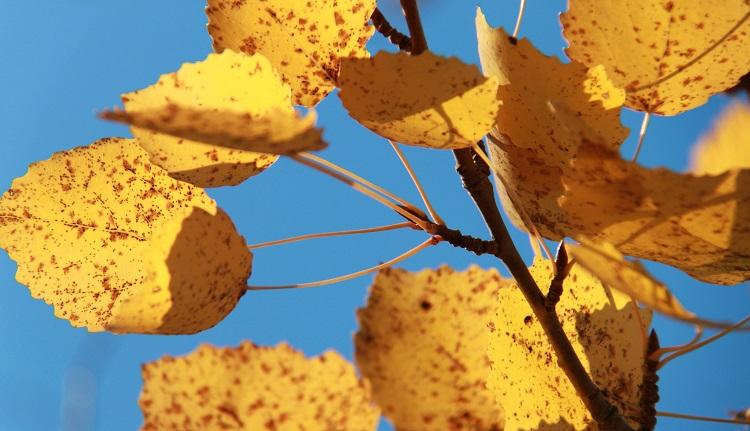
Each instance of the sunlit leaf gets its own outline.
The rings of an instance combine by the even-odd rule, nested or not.
[[[283,76],[285,82],[291,86],[295,103],[306,106],[314,106],[336,87],[341,59],[351,57],[370,57],[365,45],[375,30],[368,22],[375,8],[375,0],[208,0],[207,14],[209,19],[208,29],[213,39],[214,48],[218,53],[228,48],[248,54],[262,53]]]
[[[217,348],[206,344],[184,357],[164,357],[143,367],[144,388],[139,401],[145,420],[143,431],[168,430],[190,431],[205,430],[308,430],[367,431],[376,429],[380,413],[371,402],[368,383],[358,379],[352,366],[338,354],[330,351],[309,359],[284,343],[274,347],[262,347],[246,342],[235,348]]]
[[[745,0],[724,0],[718,8],[702,0],[649,0],[645,1],[601,0],[569,0],[568,11],[561,15],[565,36],[570,45],[566,52],[573,59],[592,67],[602,63],[616,85],[627,90],[628,95],[626,105],[635,109],[667,115],[674,115],[701,105],[712,95],[734,86],[742,76],[750,70],[750,4]]]
[[[96,331],[155,333],[193,333],[213,326],[232,310],[243,293],[250,270],[252,256],[230,220],[202,190],[169,177],[166,172],[150,163],[146,152],[131,140],[106,139],[92,145],[54,154],[49,160],[32,164],[25,176],[16,179],[0,200],[0,245],[18,264],[17,280],[29,288],[33,296],[53,305],[56,316],[69,320],[72,325]]]
[[[458,148],[470,146],[483,137],[494,125],[500,102],[497,97],[497,78],[485,78],[475,66],[468,65],[455,58],[440,57],[428,51],[418,56],[411,56],[405,53],[393,53],[381,52],[370,59],[349,59],[342,62],[340,81],[340,98],[352,117],[367,128],[384,137],[406,144],[437,148]]]
[[[750,105],[745,102],[735,102],[724,110],[709,134],[703,137],[693,150],[692,159],[692,171],[696,174],[709,174],[716,175],[732,169],[741,168],[750,168]]]
[[[496,130],[489,146],[495,169],[501,177],[513,202],[503,202],[513,217],[513,205],[521,207],[543,236],[552,239],[586,236],[598,241],[609,241],[623,254],[654,260],[674,266],[701,280],[722,284],[735,284],[750,278],[750,170],[736,170],[713,176],[682,175],[665,169],[647,169],[622,159],[619,154],[619,146],[626,134],[619,122],[621,94],[607,79],[601,66],[587,71],[580,63],[563,64],[557,59],[543,55],[525,39],[513,44],[501,29],[491,29],[480,13],[477,19],[480,55],[485,73],[500,77],[502,105]],[[517,215],[512,219],[520,228],[525,226]]]
[[[568,423],[567,429],[594,431],[598,429],[571,383],[557,363],[556,355],[546,335],[519,288],[512,286],[499,291],[497,315],[493,325],[489,352],[492,363],[489,384],[506,414],[505,431],[528,430],[549,431],[562,429],[550,424]],[[564,330],[583,365],[610,402],[614,404],[633,427],[639,415],[640,385],[643,379],[644,347],[638,315],[627,297],[615,290],[609,291],[596,278],[575,265],[565,281],[563,294],[557,306],[557,312]],[[534,278],[540,286],[549,286],[554,271],[550,262],[538,259],[530,269]],[[649,326],[650,314],[644,311],[640,313],[645,326]]]
[[[316,129],[314,111],[302,118],[297,114],[291,104],[289,86],[283,83],[267,59],[260,55],[248,56],[228,50],[221,54],[211,54],[202,62],[185,64],[176,72],[162,76],[155,85],[123,96],[125,111],[104,112],[103,117],[137,126],[133,131],[139,142],[151,155],[152,162],[168,170],[173,177],[204,187],[235,185],[266,168],[276,160],[276,155],[324,148],[320,130]]]
[[[495,405],[493,395],[485,387],[489,366],[486,350],[489,336],[487,325],[497,309],[497,291],[508,283],[495,271],[473,266],[463,272],[457,272],[448,267],[414,273],[392,269],[380,272],[372,286],[367,307],[358,311],[360,329],[355,338],[357,364],[364,375],[372,382],[374,398],[399,430],[462,430],[485,431],[502,429],[502,413]]]
[[[582,245],[567,244],[566,247],[571,256],[575,258],[576,262],[610,287],[618,290],[656,311],[674,318],[687,321],[695,321],[695,315],[684,308],[664,284],[652,277],[639,262],[626,260],[611,243],[596,243],[582,239]]]

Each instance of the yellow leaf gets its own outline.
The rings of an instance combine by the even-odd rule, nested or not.
[[[703,137],[699,143],[693,148],[692,157],[692,171],[696,174],[709,174],[716,175],[732,169],[741,168],[750,168],[750,104],[736,101],[722,112],[711,133]]]
[[[548,431],[562,429],[551,425],[562,423],[570,424],[565,429],[594,431],[598,429],[564,372],[557,364],[556,354],[519,288],[514,285],[499,291],[497,315],[493,325],[489,353],[492,364],[489,384],[506,414],[505,431],[527,430]],[[640,415],[640,385],[643,379],[644,347],[638,317],[628,298],[617,291],[609,291],[600,282],[578,266],[574,266],[564,283],[564,292],[557,306],[557,312],[564,329],[583,365],[610,402],[614,404],[630,423],[634,427]],[[530,269],[534,278],[540,286],[549,286],[553,276],[552,263],[538,259]],[[641,318],[647,328],[650,321],[650,313],[643,311]]]
[[[184,357],[165,357],[142,367],[144,387],[139,401],[145,420],[142,430],[147,431],[177,430],[181,431],[214,430],[261,430],[364,431],[376,429],[380,413],[371,402],[368,383],[358,379],[352,366],[337,353],[331,351],[310,359],[284,343],[274,347],[260,347],[246,341],[235,348],[217,348],[206,344]]]
[[[468,65],[457,59],[438,56],[428,51],[416,56],[400,53],[381,52],[371,59],[347,59],[342,62],[340,81],[340,98],[352,117],[367,128],[384,137],[406,144],[437,148],[459,148],[471,146],[484,136],[494,125],[500,102],[497,96],[498,83],[496,78],[485,78],[475,66]]]
[[[597,243],[581,238],[581,245],[566,244],[566,247],[571,256],[575,258],[577,263],[610,287],[618,290],[656,311],[674,318],[690,322],[696,322],[696,316],[684,308],[664,284],[653,278],[639,262],[626,260],[611,243]]]
[[[260,55],[248,56],[230,51],[220,54],[211,54],[202,62],[185,64],[176,72],[162,76],[155,85],[123,96],[126,111],[110,111],[103,114],[105,118],[134,125],[133,132],[140,144],[150,153],[152,162],[168,170],[173,177],[204,187],[235,185],[271,165],[278,158],[271,154],[284,154],[324,148],[320,130],[314,127],[315,116],[313,112],[300,119],[291,104],[289,86],[283,83],[267,59]]]
[[[515,214],[514,205],[521,208],[543,236],[552,239],[586,236],[594,240],[611,242],[623,254],[654,260],[674,266],[701,280],[721,284],[735,284],[750,278],[750,209],[750,170],[736,170],[713,176],[681,175],[665,169],[648,169],[621,159],[618,149],[627,133],[619,121],[622,94],[607,79],[601,66],[590,70],[577,63],[563,64],[557,59],[543,55],[524,39],[513,45],[504,31],[489,27],[480,12],[477,18],[480,56],[485,73],[499,76],[502,83],[500,94],[503,101],[489,147],[496,172],[502,177],[509,199],[503,199],[515,224],[523,228],[522,219]]]
[[[570,58],[590,66],[603,64],[616,85],[627,90],[627,106],[639,110],[666,115],[674,115],[701,105],[712,95],[733,87],[750,68],[750,4],[745,0],[723,0],[720,7],[713,7],[702,0],[648,0],[644,1],[600,0],[570,0],[567,12],[561,15],[565,38],[570,42],[566,52]]]
[[[374,398],[399,430],[462,430],[485,431],[502,429],[503,413],[496,408],[493,395],[485,387],[489,366],[486,351],[489,333],[487,327],[497,307],[497,291],[508,283],[493,270],[484,270],[473,266],[463,272],[456,272],[448,267],[414,273],[392,269],[379,272],[371,289],[367,307],[358,311],[360,329],[355,337],[356,357],[361,373],[372,382]]]
[[[89,146],[55,154],[48,160],[31,165],[26,175],[16,179],[0,200],[0,244],[18,264],[17,281],[29,287],[32,295],[54,306],[56,316],[69,320],[72,325],[95,331],[154,333],[193,333],[213,326],[232,310],[243,293],[252,257],[230,220],[202,190],[170,178],[165,171],[151,164],[145,151],[131,140],[105,139]]]
[[[214,49],[218,52],[229,49],[250,54],[261,53],[280,71],[284,79],[292,88],[295,103],[309,107],[315,105],[336,87],[341,59],[351,57],[370,57],[365,45],[375,30],[368,22],[375,8],[375,0],[208,0],[207,14],[209,19],[208,28],[213,40]]]

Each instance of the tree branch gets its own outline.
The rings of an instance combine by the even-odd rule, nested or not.
[[[488,171],[479,170],[480,163],[475,163],[472,150],[468,148],[454,150],[456,169],[462,179],[464,187],[469,193],[478,208],[498,247],[497,255],[508,268],[544,330],[558,358],[558,364],[563,370],[590,413],[603,431],[634,431],[625,421],[615,406],[608,401],[587,373],[566,335],[555,311],[546,308],[546,298],[531,275],[513,242],[502,218],[495,200],[494,191],[488,177]],[[427,44],[419,15],[416,0],[400,0],[406,19],[412,40],[412,55],[417,55],[427,49]]]
[[[393,27],[379,9],[376,7],[371,17],[371,20],[377,31],[385,37],[392,43],[398,46],[400,50],[407,52],[411,52],[412,47],[412,43],[410,38]]]

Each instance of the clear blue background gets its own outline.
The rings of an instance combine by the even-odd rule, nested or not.
[[[15,265],[3,252],[0,263],[0,430],[134,430],[143,421],[136,403],[141,386],[140,365],[166,354],[182,355],[204,342],[233,346],[246,338],[265,345],[286,341],[312,355],[331,347],[352,358],[352,335],[356,329],[354,310],[365,302],[370,276],[334,286],[300,291],[252,293],[245,296],[235,311],[216,328],[194,336],[119,336],[87,333],[53,317],[51,307],[30,297],[26,288],[14,282]],[[15,0],[3,0],[0,16],[0,110],[0,189],[7,190],[13,178],[23,175],[29,163],[48,158],[53,152],[87,144],[104,136],[129,136],[126,128],[96,120],[95,112],[119,104],[119,94],[149,85],[161,74],[174,71],[184,62],[200,60],[210,51],[203,2],[179,0]],[[400,221],[387,210],[324,177],[283,160],[267,172],[238,187],[210,191],[251,243],[318,231],[371,226]],[[725,417],[729,410],[750,406],[749,335],[738,334],[672,364],[662,371],[661,409]],[[397,232],[354,238],[316,241],[257,251],[252,284],[280,284],[315,280],[367,267],[392,257],[423,240],[417,232]],[[320,122],[332,147],[322,155],[357,172],[416,202],[420,201],[387,144],[346,117],[335,94],[319,105]],[[691,144],[705,131],[729,99],[718,95],[703,107],[677,117],[653,119],[641,161],[648,166],[664,165],[680,171],[686,168]],[[481,221],[454,174],[451,153],[408,148],[408,154],[440,213],[450,224],[476,235],[487,236]],[[457,56],[467,62],[478,63],[474,30],[475,2],[435,0],[424,2],[423,17],[431,48],[438,53]],[[652,265],[655,274],[668,282],[687,307],[707,317],[738,319],[750,309],[750,292],[747,285],[730,288],[702,285],[673,269]],[[564,1],[531,1],[521,31],[546,53],[561,56],[563,45],[557,15],[565,6]],[[474,261],[486,267],[497,264],[442,245],[430,249],[401,265],[412,270],[446,263],[462,269]],[[478,1],[493,25],[513,26],[517,5],[515,0]],[[685,342],[691,334],[691,328],[656,318],[664,345]],[[739,429],[739,426],[706,424],[660,419],[659,430]],[[395,0],[380,5],[394,24],[405,27]],[[634,130],[639,126],[640,114],[626,113],[623,120]],[[515,233],[526,257],[531,258],[526,235]],[[371,44],[373,51],[387,47],[377,35]],[[630,155],[634,146],[631,138],[622,151]]]

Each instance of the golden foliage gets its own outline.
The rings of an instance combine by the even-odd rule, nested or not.
[[[168,170],[175,178],[205,187],[235,185],[271,165],[277,158],[271,154],[284,154],[324,148],[320,130],[316,129],[314,111],[301,119],[291,105],[290,90],[282,81],[267,59],[260,55],[248,56],[230,51],[219,54],[211,54],[202,62],[185,64],[176,72],[162,76],[157,83],[147,88],[123,96],[126,111],[104,112],[103,117],[133,125],[133,132],[141,144],[151,155],[152,162]]]
[[[315,105],[336,87],[341,59],[370,57],[365,45],[375,30],[368,22],[375,8],[375,0],[209,0],[207,10],[209,21],[208,29],[213,39],[214,48],[218,53],[228,48],[250,54],[260,53],[266,56],[292,88],[295,103],[309,107]]]
[[[489,385],[506,414],[505,431],[527,430],[546,431],[565,429],[596,431],[597,427],[569,380],[557,363],[556,355],[543,330],[518,287],[514,285],[499,291],[497,315],[493,325],[489,353],[492,364]],[[610,402],[614,404],[633,427],[639,415],[640,385],[643,379],[644,347],[638,317],[628,298],[617,291],[609,291],[593,276],[575,265],[565,281],[565,291],[557,305],[557,312],[564,329],[583,365]],[[552,263],[538,259],[530,269],[533,277],[540,286],[549,286],[553,276]],[[644,311],[641,318],[647,328],[651,315]],[[551,424],[567,424],[566,429]]]
[[[695,320],[695,315],[684,308],[664,284],[652,277],[638,261],[627,261],[611,243],[595,243],[581,238],[582,244],[578,245],[567,244],[566,247],[571,256],[575,258],[576,262],[608,286],[618,290],[656,311],[671,317],[690,322]]]
[[[543,236],[552,239],[584,236],[614,244],[622,253],[665,263],[676,267],[701,280],[722,284],[734,284],[750,279],[750,210],[750,170],[731,171],[715,176],[682,175],[663,169],[647,169],[621,159],[618,150],[626,131],[619,123],[620,92],[604,77],[601,67],[588,70],[576,63],[566,64],[540,53],[525,39],[513,45],[504,31],[490,27],[479,12],[477,19],[480,55],[485,73],[499,76],[502,84],[500,94],[503,103],[490,147],[495,170],[502,178],[513,204],[522,208]],[[517,226],[525,226],[516,214],[513,218]],[[505,199],[506,209],[514,207]]]
[[[693,149],[692,156],[692,172],[698,175],[705,174],[718,175],[730,170],[740,168],[750,168],[750,104],[741,102],[736,102],[723,110],[711,133],[703,137]]]
[[[570,45],[566,52],[570,58],[591,67],[601,64],[605,66],[608,74],[618,87],[626,89],[628,94],[626,105],[635,109],[666,115],[674,115],[696,107],[706,102],[709,96],[733,87],[743,75],[750,71],[750,4],[745,0],[723,0],[720,7],[712,7],[702,0],[658,0],[636,1],[608,0],[570,0],[568,11],[561,15],[565,36]]]
[[[500,102],[497,97],[498,82],[496,78],[485,78],[476,67],[465,64],[456,58],[444,58],[427,51],[415,57],[404,53],[394,53],[381,52],[370,59],[347,59],[342,62],[339,96],[352,118],[379,135],[406,144],[437,148],[458,148],[471,146],[483,137],[494,125]]]
[[[329,351],[320,356],[309,359],[284,343],[274,347],[260,347],[246,341],[235,348],[217,348],[206,344],[184,357],[165,357],[143,367],[144,388],[139,402],[145,418],[143,431],[168,430],[182,431],[239,429],[254,430],[368,431],[376,429],[380,413],[371,403],[368,383],[357,379],[353,367],[337,353]]]
[[[202,190],[170,178],[163,170],[151,164],[145,151],[131,140],[106,139],[88,146],[54,154],[49,160],[32,164],[25,176],[16,179],[0,200],[0,244],[18,264],[17,280],[29,287],[32,295],[54,306],[56,316],[69,320],[72,325],[96,331],[155,333],[193,333],[213,326],[232,310],[243,292],[250,269],[252,256],[230,220]]]
[[[493,394],[485,387],[489,366],[486,351],[489,333],[487,325],[497,309],[497,291],[509,283],[494,270],[484,270],[473,266],[463,272],[457,272],[448,267],[412,273],[402,270],[386,270],[379,273],[371,289],[367,307],[358,311],[360,329],[355,338],[357,362],[364,376],[372,382],[374,398],[399,430],[462,430],[485,431],[502,429],[502,412],[495,406]]]

